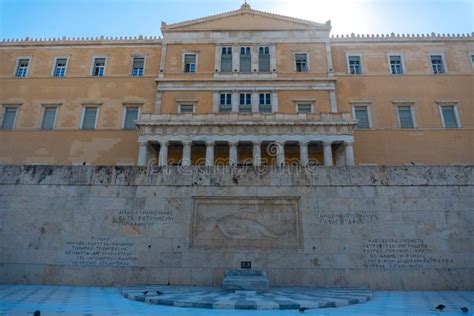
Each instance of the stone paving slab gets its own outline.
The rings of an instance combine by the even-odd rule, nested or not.
[[[236,293],[226,291],[220,288],[179,286],[152,286],[144,285],[124,288],[122,291],[123,296],[132,300],[154,304],[181,307],[208,308],[209,309],[242,309],[261,310],[265,309],[280,310],[287,310],[303,308],[314,309],[319,308],[338,307],[367,302],[372,298],[372,292],[366,289],[352,288],[331,289],[319,288],[272,288],[267,292],[262,293],[256,292],[244,292]]]

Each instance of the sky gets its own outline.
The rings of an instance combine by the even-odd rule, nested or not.
[[[161,21],[173,23],[220,13],[237,9],[242,5],[243,0],[0,0],[0,38],[48,37],[126,36],[160,36]],[[474,31],[474,0],[249,0],[248,3],[255,9],[309,20],[323,23],[328,20],[332,21],[332,34],[342,34],[359,33],[363,34],[402,33],[469,33]]]

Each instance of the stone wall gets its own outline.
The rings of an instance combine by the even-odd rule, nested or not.
[[[242,261],[250,261],[253,269],[267,270],[271,286],[367,287],[374,289],[409,289],[416,290],[453,289],[474,289],[474,174],[472,166],[398,167],[361,167],[262,169],[245,168],[181,169],[174,167],[155,170],[133,167],[0,166],[0,282],[115,286],[140,283],[220,285],[226,270],[240,267]]]

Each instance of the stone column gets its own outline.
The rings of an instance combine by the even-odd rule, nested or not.
[[[336,113],[337,111],[337,101],[336,94],[335,90],[331,90],[329,91],[330,103],[331,111],[332,113]]]
[[[213,141],[207,141],[205,142],[206,146],[206,166],[213,166],[214,164],[214,148],[215,142]]]
[[[284,148],[285,142],[276,142],[277,148],[278,148],[277,153],[277,165],[280,166],[284,165],[285,161],[285,152]]]
[[[345,157],[346,165],[349,166],[354,166],[355,164],[353,150],[353,142],[351,141],[346,141],[345,143],[344,141]]]
[[[239,92],[237,91],[232,91],[231,108],[231,112],[239,112]]]
[[[159,161],[159,166],[166,166],[168,162],[168,141],[163,141],[161,142],[160,142]]]
[[[259,112],[259,92],[255,91],[253,91],[251,95],[252,111],[253,112]]]
[[[309,142],[307,141],[301,141],[299,142],[300,150],[300,163],[302,166],[306,166],[308,163],[308,146]]]
[[[182,164],[182,166],[190,166],[191,164],[191,147],[192,141],[187,140],[182,142],[183,144]]]
[[[253,146],[253,165],[256,166],[260,166],[261,164],[261,142],[259,141],[254,141],[252,142]]]
[[[332,146],[332,142],[323,142],[324,158],[324,166],[331,166],[333,165]]]
[[[147,148],[148,142],[146,141],[142,142],[141,141],[139,147],[138,160],[137,165],[140,166],[146,166],[147,162]]]
[[[232,165],[236,165],[238,160],[237,150],[238,142],[239,141],[230,141],[228,142],[229,146],[229,164]]]

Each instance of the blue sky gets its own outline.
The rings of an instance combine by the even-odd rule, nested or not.
[[[160,30],[161,21],[172,23],[237,9],[244,0],[62,0],[0,0],[0,38],[80,36],[100,36],[161,35]],[[333,34],[368,33],[427,33],[431,32],[444,33],[466,33],[474,31],[474,0],[249,0],[249,4],[255,9],[322,22],[332,20]]]

